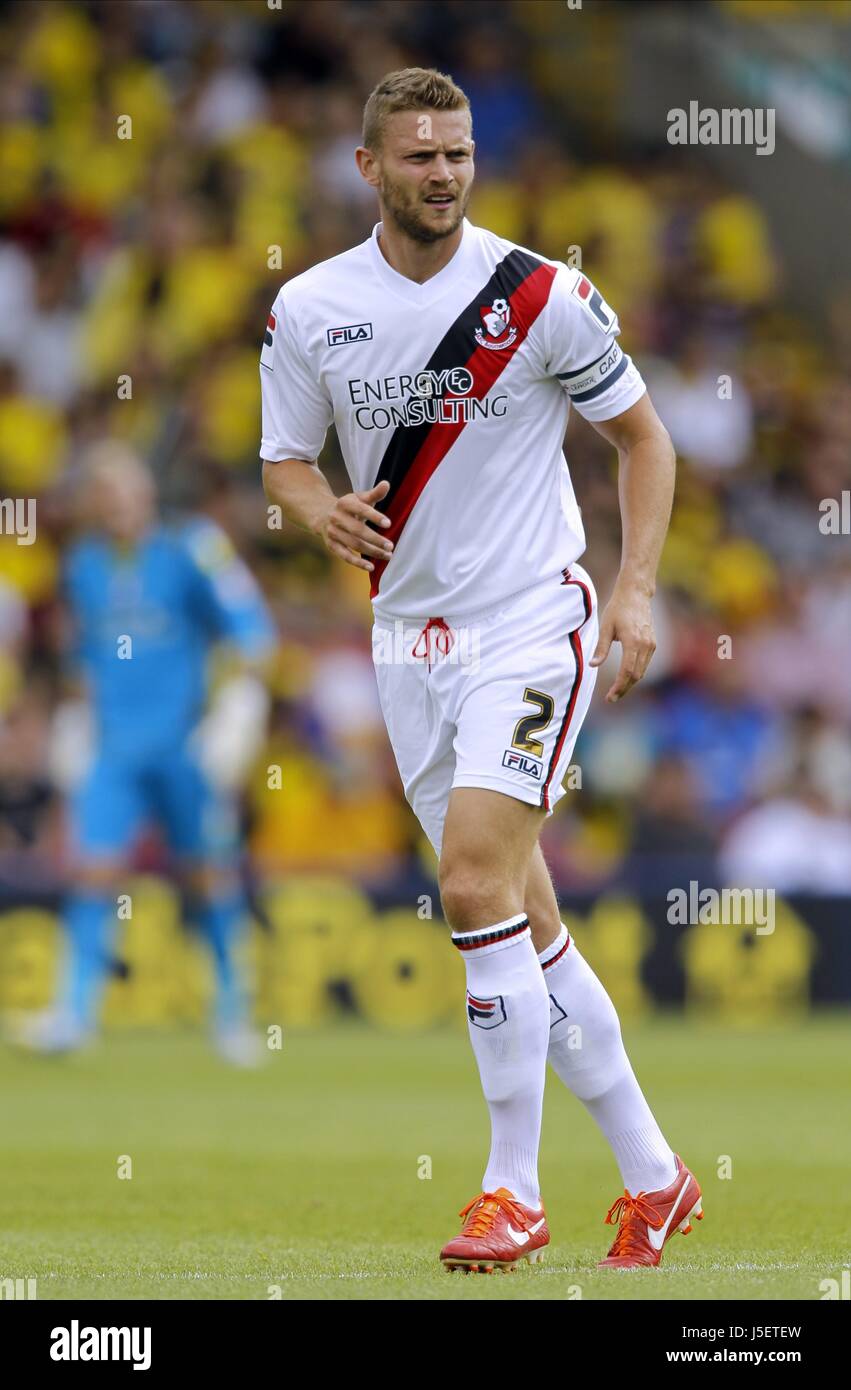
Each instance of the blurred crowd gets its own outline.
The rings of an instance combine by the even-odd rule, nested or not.
[[[784,289],[798,269],[780,258],[769,226],[747,188],[725,182],[695,148],[634,148],[620,131],[606,154],[553,100],[546,28],[540,5],[321,0],[271,10],[264,2],[33,3],[6,10],[0,46],[0,497],[38,499],[36,542],[0,535],[0,902],[32,897],[61,885],[67,862],[61,803],[47,772],[48,729],[63,684],[62,549],[85,520],[74,507],[80,460],[91,443],[108,435],[131,442],[155,468],[166,515],[204,509],[225,527],[261,582],[280,626],[269,739],[246,795],[246,825],[255,873],[342,872],[383,893],[434,866],[403,797],[378,706],[369,643],[370,611],[365,576],[332,560],[303,532],[269,530],[260,486],[258,354],[267,313],[281,281],[369,236],[378,212],[353,163],[364,98],[385,71],[416,64],[448,70],[472,100],[478,178],[469,218],[548,257],[580,263],[620,315],[624,348],[636,358],[680,455],[677,499],[656,602],[658,650],[647,679],[615,710],[600,701],[611,675],[606,668],[576,752],[582,779],[546,825],[545,850],[560,889],[581,892],[619,883],[650,892],[688,878],[735,881],[789,891],[851,893],[851,541],[823,530],[820,503],[851,489],[851,292],[839,285],[828,321],[790,314]],[[566,447],[590,545],[584,561],[604,601],[617,569],[620,539],[615,457],[590,426],[574,415]],[[337,491],[350,490],[332,432],[321,464]],[[607,42],[628,45],[629,15],[617,14]],[[281,765],[281,789],[267,789],[267,765]]]

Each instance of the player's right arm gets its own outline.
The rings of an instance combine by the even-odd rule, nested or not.
[[[260,359],[263,425],[261,446],[264,491],[270,503],[277,505],[288,520],[320,537],[330,553],[361,569],[373,570],[368,555],[386,559],[394,547],[375,528],[385,529],[391,522],[373,505],[386,496],[390,484],[385,481],[368,490],[336,497],[316,462],[333,416],[333,405],[310,355],[309,338],[299,326],[298,297],[290,282],[281,289],[270,312]]]
[[[371,489],[337,497],[316,465],[299,459],[263,460],[263,485],[267,499],[278,506],[289,521],[311,532],[321,539],[330,553],[359,568],[370,571],[375,567],[365,556],[389,557],[393,543],[375,532],[374,525],[386,529],[391,520],[372,505],[386,496],[390,483],[384,480]]]

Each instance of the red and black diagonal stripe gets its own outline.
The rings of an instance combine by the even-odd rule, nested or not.
[[[468,396],[482,400],[527,338],[528,332],[547,302],[557,269],[527,252],[515,249],[502,260],[486,283],[450,327],[422,370],[439,372],[463,365],[473,375],[473,386]],[[466,426],[463,420],[452,423],[429,423],[397,427],[388,444],[374,483],[387,479],[391,484],[388,494],[376,507],[391,517],[391,526],[381,533],[396,543],[425,485]],[[505,298],[511,307],[510,326],[518,330],[513,342],[504,349],[491,350],[477,346],[474,335],[482,325],[480,309],[489,305],[497,298]],[[371,596],[376,596],[387,561],[375,560],[371,580]]]

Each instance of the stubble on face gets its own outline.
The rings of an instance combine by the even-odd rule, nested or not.
[[[456,195],[456,200],[449,214],[441,225],[427,223],[420,194],[411,195],[406,185],[395,183],[389,175],[384,173],[379,188],[383,206],[402,231],[413,240],[426,244],[431,244],[443,239],[455,232],[463,221],[472,191],[471,186]]]

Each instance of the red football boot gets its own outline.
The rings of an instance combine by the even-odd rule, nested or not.
[[[550,1238],[543,1206],[537,1211],[520,1203],[508,1189],[500,1188],[493,1192],[483,1192],[469,1202],[459,1215],[466,1220],[460,1234],[444,1246],[439,1257],[449,1271],[460,1267],[467,1272],[490,1273],[497,1267],[507,1272],[523,1259],[535,1263],[542,1259],[544,1249]]]
[[[611,1207],[605,1219],[607,1225],[619,1222],[618,1233],[605,1259],[597,1263],[598,1267],[631,1268],[660,1265],[664,1243],[678,1230],[687,1235],[691,1230],[691,1216],[703,1220],[701,1190],[694,1176],[676,1155],[677,1175],[667,1188],[650,1193],[640,1192],[635,1198],[626,1191]]]

